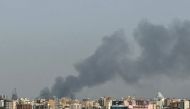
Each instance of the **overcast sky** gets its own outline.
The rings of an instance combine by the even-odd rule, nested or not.
[[[190,0],[110,0],[0,0],[0,93],[5,94],[11,94],[12,90],[17,87],[18,96],[23,96],[34,97],[38,96],[41,89],[46,86],[50,87],[54,83],[54,79],[58,76],[66,77],[69,75],[78,75],[73,66],[73,65],[91,55],[101,43],[102,37],[111,35],[114,32],[120,29],[124,30],[126,35],[128,36],[132,35],[134,29],[142,19],[146,19],[154,24],[158,24],[169,25],[174,19],[185,20],[190,20],[189,8]],[[129,95],[148,96],[152,96],[156,95],[157,91],[162,91],[167,96],[183,96],[188,93],[190,89],[184,90],[178,90],[189,87],[190,80],[171,80],[166,77],[159,77],[150,78],[150,80],[142,80],[142,84],[139,87],[127,84],[122,80],[119,77],[102,85],[91,88],[84,88],[82,92],[78,93],[77,96],[82,97],[94,97],[107,95],[111,95],[118,97]],[[150,86],[155,88],[147,93],[146,88]]]

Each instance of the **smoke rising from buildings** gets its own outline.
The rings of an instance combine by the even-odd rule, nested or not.
[[[116,31],[113,35],[104,37],[102,40],[102,44],[97,48],[93,55],[87,58],[83,61],[76,64],[75,67],[76,71],[79,73],[78,76],[69,76],[65,78],[58,77],[50,91],[46,88],[42,90],[40,96],[43,97],[48,97],[51,95],[59,97],[67,96],[74,97],[76,92],[80,91],[85,87],[91,87],[102,84],[114,78],[116,75],[120,77],[130,84],[134,84],[138,83],[139,79],[159,75],[164,75],[168,76],[172,78],[179,77],[184,78],[189,75],[190,67],[190,21],[182,21],[184,22],[176,21],[168,26],[160,25],[156,25],[151,23],[147,21],[142,21],[134,31],[133,37],[135,41],[131,42],[126,37],[123,31]],[[140,49],[139,54],[135,59],[131,59],[131,55],[135,55],[134,54],[130,44],[136,43]]]

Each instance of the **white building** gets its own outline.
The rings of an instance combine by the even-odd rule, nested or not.
[[[4,107],[4,100],[0,100],[0,107]]]
[[[181,100],[180,103],[180,109],[189,109],[190,105],[190,104],[189,100]]]
[[[70,109],[82,109],[82,105],[78,103],[74,103],[70,105]]]

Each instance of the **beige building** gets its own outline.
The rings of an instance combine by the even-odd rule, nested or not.
[[[13,109],[13,101],[11,100],[4,100],[4,105],[5,109]]]
[[[83,99],[81,103],[82,104],[82,108],[85,109],[93,109],[93,105],[94,101],[89,99]]]
[[[64,97],[60,99],[59,102],[60,107],[64,109],[69,109],[72,102],[72,100],[73,99]]]
[[[148,105],[148,109],[156,109],[156,105],[155,101],[150,101]]]
[[[70,105],[70,109],[82,109],[82,105],[78,103],[73,103]]]
[[[48,105],[49,109],[56,109],[56,101],[54,99],[50,99],[49,101],[48,99]]]
[[[180,103],[180,109],[189,109],[190,108],[190,104],[189,100],[181,100]]]
[[[102,109],[110,109],[112,105],[112,100],[115,98],[111,97],[107,96],[109,97],[101,97],[98,101]]]

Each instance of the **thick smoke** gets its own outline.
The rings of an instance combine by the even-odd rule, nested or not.
[[[190,70],[190,21],[179,22],[175,22],[171,25],[167,27],[163,25],[155,25],[150,23],[146,21],[141,21],[134,32],[134,42],[140,47],[139,56],[134,59],[130,59],[131,55],[133,55],[131,45],[127,39],[123,31],[119,31],[110,36],[104,37],[102,41],[102,45],[99,46],[94,53],[94,54],[87,58],[82,62],[75,65],[76,71],[80,74],[77,76],[69,76],[65,78],[59,77],[56,80],[54,85],[51,90],[51,95],[59,97],[67,96],[74,97],[75,93],[81,91],[85,87],[92,87],[97,85],[102,84],[112,79],[117,75],[124,79],[127,83],[134,84],[138,83],[138,80],[147,76],[164,75],[174,77],[186,77]],[[40,97],[48,96],[45,94],[50,94],[50,92],[43,90]]]

